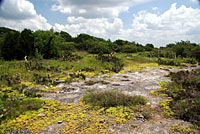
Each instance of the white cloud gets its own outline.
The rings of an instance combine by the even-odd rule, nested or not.
[[[1,5],[0,10],[0,26],[2,26],[12,28],[18,30],[22,30],[25,28],[29,28],[33,30],[42,29],[50,29],[51,27],[51,26],[43,16],[37,14],[32,3],[26,0],[7,0]]]
[[[68,20],[69,24],[70,22],[71,24],[62,25],[58,24],[55,24],[54,28],[56,31],[60,31],[63,30],[68,32],[74,36],[78,35],[76,34],[84,33],[92,35],[99,37],[104,37],[102,38],[108,39],[110,36],[119,34],[121,31],[119,30],[123,29],[123,23],[121,19],[117,18],[114,19],[113,22],[109,22],[109,20],[105,18],[101,19],[86,19],[82,17],[76,17],[78,18],[73,17],[69,17]]]
[[[100,37],[107,39],[109,38],[113,40],[119,39],[123,39],[131,41],[135,41],[144,44],[148,43],[152,43],[158,47],[163,46],[167,44],[182,40],[189,40],[193,42],[200,42],[200,37],[199,39],[200,33],[200,9],[194,9],[190,7],[182,6],[178,8],[176,7],[176,3],[171,5],[170,9],[166,11],[160,15],[155,13],[151,13],[146,11],[141,11],[133,15],[133,20],[132,27],[128,29],[123,29],[123,23],[120,18],[116,18],[111,22],[105,18],[92,19],[88,19],[81,17],[68,17],[69,24],[63,25],[56,24],[54,28],[59,31],[64,30],[75,36],[80,33],[85,33]]]
[[[129,7],[131,7],[137,4],[144,3],[149,1],[151,0],[142,0],[144,1],[138,0],[57,0],[59,4],[58,5],[54,5],[52,6],[52,10],[56,11],[60,11],[62,13],[67,14],[71,16],[89,18],[113,18],[118,17],[119,13],[123,11],[128,11]]]
[[[189,0],[192,2],[198,2],[198,0]]]
[[[157,9],[158,11],[158,7],[153,7],[152,10],[156,11]]]
[[[174,4],[172,4],[169,10],[160,15],[152,13],[150,13],[146,11],[140,11],[139,13],[135,14],[134,13],[134,17],[132,27],[129,31],[123,31],[127,33],[132,33],[132,35],[126,38],[130,40],[135,40],[144,44],[148,42],[150,42],[158,46],[162,46],[172,42],[183,40],[190,40],[196,42],[200,42],[200,38],[197,37],[200,36],[200,24],[200,9],[194,9],[190,7],[187,7],[183,5],[177,9],[176,4],[175,2]]]

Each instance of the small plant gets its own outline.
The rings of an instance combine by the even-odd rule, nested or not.
[[[52,81],[50,77],[49,78],[49,74],[48,76],[43,76],[39,74],[35,73],[34,72],[32,80],[36,82],[36,84],[45,84],[49,85],[47,84],[52,83]]]
[[[27,89],[24,91],[24,95],[28,97],[39,97],[39,95],[37,95],[38,90],[33,88],[29,89]]]
[[[160,58],[158,58],[157,63],[160,65],[165,65],[176,66],[180,66],[181,64],[180,63],[173,60],[164,60]]]
[[[108,55],[98,55],[97,58],[98,60],[107,64],[109,66],[106,66],[105,70],[106,69],[113,72],[117,73],[121,71],[123,68],[124,64],[121,59],[117,58],[116,56]]]
[[[3,94],[5,95],[0,94],[0,123],[4,120],[9,119],[13,119],[26,112],[26,111],[35,110],[36,110],[42,107],[43,103],[42,104],[42,100],[37,99],[33,98],[20,98],[19,95],[16,94],[15,97],[8,97],[10,96],[9,93]]]
[[[92,91],[88,94],[86,94],[83,98],[83,102],[87,104],[89,104],[95,107],[95,106],[106,107],[106,108],[120,106],[130,106],[141,105],[145,105],[146,103],[146,99],[144,97],[140,96],[130,96],[122,93],[118,91],[109,90],[109,91],[100,92],[96,91]]]
[[[96,81],[89,80],[85,82],[87,86],[88,85],[93,85],[99,82]]]
[[[9,74],[3,74],[5,75],[0,75],[0,82],[4,83],[6,85],[10,86],[14,84],[19,84],[20,82],[20,75],[18,74],[13,75]]]
[[[84,57],[82,57],[76,54],[71,53],[73,52],[68,51],[68,53],[67,51],[61,59],[61,61],[75,61],[80,60]]]
[[[76,78],[80,78],[85,80],[86,78],[86,76],[82,73],[73,73],[69,74],[70,78],[72,79]]]
[[[171,126],[171,130],[175,132],[178,132],[184,134],[195,134],[196,132],[197,131],[193,128],[191,127],[193,126],[186,127],[188,126],[183,126],[179,124],[175,124]]]

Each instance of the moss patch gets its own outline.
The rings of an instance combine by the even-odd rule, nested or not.
[[[197,132],[197,131],[193,125],[189,126],[183,126],[180,124],[175,124],[171,126],[171,130],[174,132],[178,132],[182,134],[196,134]]]

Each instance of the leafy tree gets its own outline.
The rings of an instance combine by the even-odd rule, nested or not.
[[[98,42],[98,44],[96,44],[88,50],[89,53],[102,55],[105,54],[110,54],[111,52],[110,48],[109,47],[107,42]]]
[[[34,37],[32,31],[28,29],[24,29],[21,33],[21,42],[20,42],[23,49],[23,55],[32,56],[34,56],[35,51],[34,48]]]
[[[59,49],[58,47],[61,42],[62,42],[61,38],[54,33],[53,30],[47,31],[43,31],[39,30],[34,33],[35,37],[35,48],[39,50],[38,51],[42,56],[43,54],[43,57],[47,59],[50,58],[56,57],[60,55]]]
[[[8,28],[2,27],[0,27],[0,57],[2,57],[2,48],[4,44],[5,39],[8,33],[11,32],[16,32],[16,31]]]
[[[145,45],[145,51],[152,51],[154,48],[153,44],[149,44],[149,43]]]
[[[22,52],[23,49],[21,45],[20,44],[20,34],[19,32],[15,32],[11,31],[12,32],[8,32],[5,38],[4,43],[2,47],[2,55],[5,60],[9,60],[18,59],[18,60],[23,59],[24,56]]]
[[[197,46],[194,48],[193,48],[191,52],[193,57],[195,57],[200,64],[200,46],[199,45]]]
[[[72,36],[66,32],[62,31],[61,30],[60,35],[63,39],[64,37],[65,42],[72,42],[73,40]]]
[[[118,46],[122,46],[129,43],[130,42],[126,41],[118,39],[118,41],[117,39],[114,43],[118,45]]]
[[[59,47],[59,48],[62,52],[63,53],[68,52],[72,52],[76,50],[75,45],[75,43],[73,42],[63,42],[61,43],[60,43],[58,47]]]
[[[121,47],[121,52],[128,53],[133,53],[137,52],[137,47],[133,45],[132,45],[128,44],[130,45],[125,45]]]

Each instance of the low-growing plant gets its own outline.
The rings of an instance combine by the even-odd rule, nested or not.
[[[16,73],[15,75],[10,74],[8,73],[9,74],[0,75],[0,82],[4,84],[5,85],[11,86],[11,85],[15,84],[19,84],[20,82],[20,75]]]
[[[95,81],[89,80],[85,82],[87,86],[88,85],[93,85],[99,82],[97,81]]]
[[[45,84],[49,85],[47,84],[52,83],[52,81],[50,77],[48,76],[50,75],[46,76],[45,76],[35,73],[33,75],[32,81],[36,82],[36,84]]]
[[[125,106],[131,106],[140,105],[144,105],[146,104],[146,100],[145,97],[141,96],[130,96],[122,93],[122,92],[111,90],[107,91],[92,91],[84,96],[83,98],[83,102],[87,104],[92,105],[94,107],[96,106],[110,108],[108,107]]]
[[[166,60],[159,58],[158,57],[157,63],[160,65],[165,65],[176,66],[180,66],[181,65],[180,62],[177,62],[173,60]]]
[[[200,125],[200,89],[200,69],[195,69],[197,70],[187,71],[181,71],[173,73],[170,73],[169,77],[170,76],[172,80],[172,82],[161,85],[164,90],[160,90],[158,91],[165,94],[172,99],[168,102],[167,105],[172,110],[174,117],[187,121],[194,123],[192,124]]]
[[[115,56],[111,55],[103,56],[105,55],[98,55],[97,58],[98,60],[106,64],[105,70],[106,69],[113,72],[117,73],[121,71],[122,70],[124,65],[123,61]]]
[[[193,126],[184,126],[180,124],[175,124],[171,126],[171,130],[175,132],[178,132],[184,134],[196,134],[197,132],[198,131],[194,129]]]
[[[63,61],[76,61],[81,59],[84,58],[76,54],[71,53],[73,52],[67,51],[69,52],[65,52],[64,56],[60,59]]]
[[[24,113],[27,111],[34,110],[36,110],[42,107],[43,103],[42,104],[42,100],[31,98],[22,98],[18,96],[20,95],[15,95],[15,97],[14,98],[9,97],[8,93],[0,94],[0,122],[7,119],[11,119],[15,118]]]
[[[41,95],[37,94],[38,90],[34,88],[29,88],[31,89],[27,89],[24,91],[24,95],[28,97],[41,97],[39,96]]]

